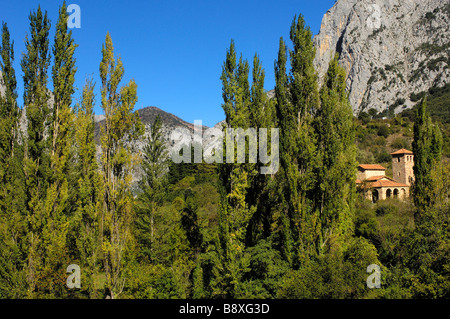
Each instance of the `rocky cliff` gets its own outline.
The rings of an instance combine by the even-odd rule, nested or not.
[[[448,0],[338,0],[332,8],[324,15],[319,34],[314,37],[316,52],[315,65],[321,79],[326,71],[331,57],[337,51],[340,55],[340,63],[347,72],[347,87],[349,98],[355,114],[374,108],[379,111],[387,110],[397,113],[412,106],[417,102],[416,95],[433,87],[443,87],[450,77],[449,63],[450,49],[450,5]]]
[[[0,96],[4,96],[3,95],[5,91],[2,78],[2,74],[0,70]]]

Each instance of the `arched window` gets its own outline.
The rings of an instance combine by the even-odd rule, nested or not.
[[[392,194],[392,191],[389,189],[387,189],[386,194],[386,198],[390,198]]]

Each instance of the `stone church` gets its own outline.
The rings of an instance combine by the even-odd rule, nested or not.
[[[366,198],[372,200],[373,203],[392,197],[402,199],[409,197],[410,192],[410,188],[414,180],[413,165],[414,167],[414,157],[413,152],[405,149],[401,149],[391,153],[393,177],[392,178],[385,175],[386,168],[377,164],[360,164],[358,167],[356,184],[363,193]]]

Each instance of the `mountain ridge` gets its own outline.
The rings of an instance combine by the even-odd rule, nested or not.
[[[163,134],[168,141],[169,135],[172,130],[176,128],[184,128],[190,130],[194,130],[194,124],[190,123],[171,113],[165,111],[155,106],[148,106],[134,111],[138,113],[142,123],[145,128],[145,135],[149,134],[151,125],[159,114],[161,118],[162,122],[162,128]],[[101,125],[105,122],[104,115],[94,115],[95,125],[94,134],[96,141],[99,141],[100,129]],[[209,128],[203,125],[203,129]]]

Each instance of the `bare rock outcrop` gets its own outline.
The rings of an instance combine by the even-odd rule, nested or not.
[[[397,113],[414,105],[417,101],[411,97],[432,87],[441,87],[448,83],[450,76],[449,64],[450,48],[450,5],[448,0],[338,0],[332,8],[324,15],[319,34],[314,37],[314,43],[316,50],[315,66],[322,80],[334,51],[340,54],[339,62],[347,72],[346,84],[354,114],[373,108],[379,111],[389,110]]]

